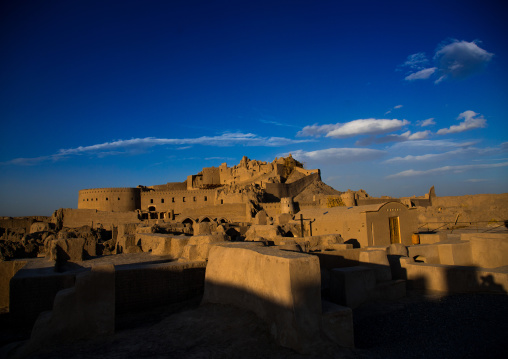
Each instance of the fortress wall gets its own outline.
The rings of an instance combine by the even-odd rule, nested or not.
[[[96,189],[85,189],[79,191],[78,202],[78,209],[96,209],[102,211],[133,211],[140,208],[140,188],[98,188]]]
[[[269,216],[273,218],[274,218],[279,214],[280,214],[281,203],[280,202],[276,202],[274,203],[260,203],[260,204],[267,214]]]
[[[495,225],[495,221],[504,221],[508,220],[508,193],[501,194],[485,194],[458,196],[449,196],[432,198],[432,206],[418,209],[420,223],[445,222],[455,222],[456,219],[459,222],[482,222],[480,226],[487,226],[489,221],[494,222],[491,224]]]
[[[35,219],[31,217],[26,217],[28,218],[22,217],[24,218],[12,218],[0,219],[0,228],[9,229],[15,229],[24,228],[26,234],[30,233],[30,228],[32,224],[37,221]],[[0,235],[1,237],[1,232]]]
[[[106,230],[110,230],[120,224],[136,223],[141,221],[139,221],[137,212],[132,211],[128,212],[111,212],[99,211],[92,209],[63,209],[63,226],[73,228],[80,227],[86,225],[93,227],[97,227],[100,223]]]
[[[215,205],[216,189],[211,190],[171,191],[156,191],[142,192],[141,197],[141,204],[140,208],[143,210],[147,210],[151,207],[155,207],[155,211],[160,212],[164,212],[173,210],[176,212],[180,212],[189,209],[206,206]]]

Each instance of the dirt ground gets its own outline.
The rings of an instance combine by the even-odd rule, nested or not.
[[[32,357],[37,358],[256,358],[505,358],[508,347],[508,295],[468,294],[445,296],[436,294],[426,295],[416,292],[409,292],[407,297],[397,301],[370,303],[354,310],[355,341],[357,349],[351,350],[336,347],[330,343],[317,343],[312,355],[301,355],[289,349],[278,346],[270,336],[267,325],[253,314],[236,308],[220,305],[199,306],[199,298],[176,305],[151,309],[136,314],[126,315],[117,321],[117,333],[112,337],[78,342],[56,348],[48,348]]]

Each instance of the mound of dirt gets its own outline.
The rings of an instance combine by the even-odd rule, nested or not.
[[[312,183],[308,186],[299,194],[294,198],[294,202],[306,202],[319,201],[320,199],[324,199],[329,196],[336,196],[344,193],[339,191],[319,180]]]

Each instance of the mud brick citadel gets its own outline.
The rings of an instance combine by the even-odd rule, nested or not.
[[[200,305],[193,309],[205,316],[220,305],[251,313],[269,329],[267,336],[277,345],[305,354],[328,350],[355,350],[353,310],[377,301],[397,301],[415,290],[443,294],[488,292],[504,295],[508,292],[508,194],[452,197],[437,197],[433,187],[424,196],[400,198],[373,198],[363,190],[341,192],[323,183],[319,169],[307,169],[290,155],[267,163],[243,157],[237,166],[208,167],[180,182],[129,188],[100,188],[79,190],[77,208],[60,208],[50,217],[0,218],[0,303],[7,327],[17,335],[3,342],[2,355],[13,358],[24,357],[65,344],[101,337],[113,341],[118,330],[117,323],[127,316],[147,309],[179,304],[197,299]]]

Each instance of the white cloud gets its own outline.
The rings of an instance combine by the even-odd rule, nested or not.
[[[436,119],[432,118],[429,118],[427,119],[426,119],[418,123],[421,127],[425,127],[427,126],[434,125],[436,124],[434,120]]]
[[[75,156],[87,154],[100,157],[105,155],[134,154],[151,147],[165,145],[175,145],[184,146],[177,149],[185,149],[192,145],[196,145],[226,147],[237,145],[250,146],[275,147],[304,142],[309,142],[309,140],[296,140],[280,137],[261,137],[251,133],[231,133],[227,132],[217,136],[204,136],[196,138],[157,138],[153,137],[137,138],[126,140],[118,140],[87,146],[80,146],[73,148],[59,150],[57,153],[47,156],[43,156],[31,158],[17,158],[0,164],[5,165],[9,164],[16,165],[34,165],[42,162],[57,161],[71,156]]]
[[[386,153],[385,151],[365,148],[328,148],[328,149],[312,151],[307,151],[299,150],[290,152],[293,156],[293,157],[301,161],[310,161],[332,163],[334,164],[347,163],[359,161],[366,161],[380,158]]]
[[[475,41],[471,42],[454,40],[453,42],[441,47],[435,54],[434,59],[437,63],[440,71],[445,78],[449,76],[461,79],[469,76],[482,70],[485,66],[492,58],[494,55],[479,47]]]
[[[403,105],[398,105],[394,106],[394,109],[398,109],[403,107]]]
[[[373,144],[378,144],[392,142],[412,141],[417,140],[421,140],[426,138],[430,135],[430,131],[423,131],[417,132],[412,134],[410,130],[402,134],[389,134],[384,136],[378,137],[373,136],[357,141],[355,144],[359,146],[365,146]]]
[[[391,132],[399,130],[410,122],[406,120],[390,119],[377,119],[371,118],[369,119],[360,119],[345,123],[327,133],[326,137],[340,138],[356,136],[356,135],[375,134],[379,134]]]
[[[404,64],[400,65],[400,68],[408,68],[413,71],[418,71],[427,67],[429,62],[429,61],[426,56],[425,53],[421,52],[420,53],[416,53],[408,56],[406,62],[405,60]]]
[[[435,83],[437,84],[448,78],[463,79],[481,71],[491,60],[494,55],[479,47],[477,42],[473,41],[471,42],[455,40],[451,40],[451,42],[441,45],[435,53],[433,59],[435,66],[431,67],[424,53],[419,53],[408,56],[406,62],[397,68],[408,68],[410,72],[406,75],[405,80],[409,81],[429,79],[433,75],[439,75]]]
[[[472,170],[486,169],[504,167],[508,166],[508,162],[502,162],[504,163],[490,164],[461,165],[455,166],[447,166],[426,170],[419,171],[412,169],[400,172],[396,174],[388,176],[386,178],[409,177],[419,176],[423,175],[442,174],[450,172],[459,173]]]
[[[436,72],[437,68],[435,67],[431,67],[433,68],[429,68],[423,69],[417,72],[413,73],[410,74],[405,77],[405,80],[409,81],[427,79]]]
[[[331,131],[336,129],[340,127],[342,125],[339,123],[335,124],[319,125],[317,123],[309,126],[305,126],[302,130],[298,132],[296,136],[299,137],[319,137],[323,135],[325,135]]]
[[[483,116],[473,111],[468,110],[460,114],[457,118],[457,120],[463,119],[465,120],[458,125],[453,125],[449,128],[444,128],[437,131],[437,134],[441,135],[446,134],[463,132],[472,129],[478,128],[482,128],[486,126],[486,121]]]

